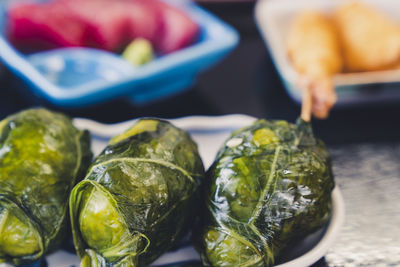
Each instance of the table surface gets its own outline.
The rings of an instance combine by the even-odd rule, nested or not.
[[[400,124],[396,122],[400,115],[400,103],[368,105],[334,109],[327,120],[313,120],[314,132],[327,143],[332,155],[336,183],[340,186],[346,202],[346,223],[334,247],[314,266],[400,266],[400,195]],[[31,98],[27,98],[17,90],[21,83],[9,73],[3,73],[0,78],[0,118],[22,109],[40,104],[66,113],[71,116],[85,117],[108,123],[118,122],[143,116],[151,116],[173,118],[191,115],[218,115],[238,113],[271,119],[285,119],[293,122],[299,114],[300,108],[297,104],[293,103],[283,88],[266,48],[257,30],[253,17],[254,4],[250,2],[240,3],[203,3],[202,5],[236,28],[241,36],[241,41],[237,48],[224,60],[198,77],[196,84],[189,90],[176,96],[144,106],[133,106],[123,99],[115,100],[104,104],[78,109],[61,109]]]

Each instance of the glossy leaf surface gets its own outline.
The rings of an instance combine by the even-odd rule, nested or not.
[[[74,241],[82,266],[142,266],[151,262],[174,245],[186,232],[195,214],[199,187],[204,175],[204,169],[196,145],[187,133],[164,121],[153,119],[142,119],[126,132],[111,139],[108,145],[95,160],[88,172],[85,179],[73,189],[70,199],[70,210]]]
[[[222,147],[208,173],[209,183],[207,190],[206,215],[203,231],[199,239],[199,246],[202,252],[203,263],[207,266],[272,266],[282,250],[295,241],[323,226],[329,219],[331,208],[331,195],[334,185],[329,155],[322,142],[314,138],[310,124],[298,119],[297,125],[281,121],[258,120],[251,126],[235,131]]]
[[[66,234],[66,219],[69,194],[78,178],[82,178],[91,160],[89,132],[76,129],[69,118],[61,114],[42,109],[31,109],[9,116],[0,122],[0,262],[11,262],[17,265],[38,259],[48,251],[55,248]]]

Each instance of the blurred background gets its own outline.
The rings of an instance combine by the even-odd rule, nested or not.
[[[131,104],[125,95],[100,103],[81,107],[63,107],[46,101],[27,90],[20,88],[26,88],[27,84],[6,67],[1,66],[0,116],[2,117],[27,107],[41,105],[62,111],[74,117],[87,117],[101,122],[110,123],[122,121],[143,116],[153,116],[167,118],[173,118],[194,115],[217,115],[239,113],[270,119],[285,119],[293,122],[299,114],[299,104],[292,100],[293,96],[285,88],[263,39],[263,33],[258,30],[254,15],[255,11],[255,1],[199,1],[198,4],[234,28],[240,36],[240,40],[225,57],[199,72],[192,83],[177,93],[172,93],[159,99],[142,104]],[[313,125],[316,133],[328,144],[354,142],[381,141],[398,140],[400,135],[400,127],[395,119],[400,115],[400,106],[397,98],[385,92],[387,85],[379,84],[367,84],[361,89],[360,101],[356,101],[344,106],[334,107],[329,117],[325,120],[314,120]],[[366,94],[369,99],[387,97],[381,101],[366,102],[361,101]],[[395,91],[399,84],[394,83]]]
[[[199,1],[198,4],[234,28],[240,36],[240,40],[225,57],[202,70],[195,78],[191,85],[187,86],[179,92],[142,104],[133,104],[127,100],[126,94],[98,104],[76,107],[65,107],[56,105],[32,94],[30,90],[20,89],[28,87],[26,82],[21,79],[7,68],[2,65],[1,70],[0,116],[3,117],[11,113],[31,106],[42,105],[64,112],[74,117],[87,117],[101,122],[110,123],[122,121],[143,116],[153,116],[167,118],[173,118],[194,115],[217,115],[239,113],[271,119],[285,119],[293,122],[299,114],[299,104],[292,100],[293,96],[286,89],[271,58],[275,56],[270,54],[262,37],[264,33],[258,29],[254,15],[255,11],[255,1]],[[361,88],[362,94],[358,94],[360,101],[353,100],[350,104],[333,108],[329,117],[325,120],[314,120],[313,124],[317,134],[327,143],[337,143],[398,140],[400,135],[400,126],[394,121],[400,114],[400,106],[395,94],[385,92],[387,85],[371,83]],[[382,101],[362,101],[365,96],[369,99],[384,97]],[[393,88],[398,90],[398,83],[392,83]]]

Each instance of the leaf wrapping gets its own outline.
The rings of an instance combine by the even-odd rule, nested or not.
[[[186,233],[196,210],[196,202],[199,187],[204,175],[204,168],[195,144],[187,133],[175,127],[167,122],[155,119],[142,119],[126,132],[111,139],[108,145],[95,160],[88,172],[85,179],[73,189],[70,199],[70,213],[75,247],[82,261],[82,266],[143,266],[151,262],[174,245]]]
[[[69,194],[78,179],[82,177],[90,163],[92,156],[90,149],[90,138],[88,132],[76,129],[69,118],[64,115],[44,109],[29,109],[10,116],[0,122],[0,262],[11,262],[17,265],[36,260],[47,252],[56,248],[66,234],[66,219]]]
[[[208,172],[209,185],[206,190],[206,214],[198,241],[198,246],[201,250],[203,262],[206,266],[272,266],[282,250],[295,241],[323,226],[328,221],[331,211],[331,194],[334,184],[329,155],[323,143],[313,136],[311,125],[299,119],[296,125],[281,121],[258,120],[253,125],[235,131],[220,149],[214,162]]]

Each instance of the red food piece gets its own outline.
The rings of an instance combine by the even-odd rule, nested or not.
[[[162,53],[169,53],[180,49],[189,45],[197,40],[200,30],[199,26],[189,17],[182,11],[175,7],[166,4],[160,1],[154,0],[147,0],[149,3],[152,2],[154,8],[156,8],[159,10],[162,22],[161,31],[155,43],[154,43],[157,50]]]
[[[113,51],[119,51],[125,47],[129,42],[138,37],[145,38],[152,42],[155,38],[157,34],[157,30],[160,25],[157,15],[152,8],[143,1],[107,0],[63,0],[72,16],[84,21],[90,29],[90,33],[88,37],[90,41],[89,45],[103,49]]]
[[[159,13],[159,9],[156,8],[146,0],[134,0],[132,1],[122,1],[126,6],[126,15],[128,19],[128,26],[129,30],[128,35],[131,41],[139,37],[144,38],[148,40],[154,44],[158,37],[160,33],[162,25],[162,21]]]
[[[75,20],[83,21],[88,29],[87,41],[86,46],[99,48],[110,51],[117,51],[126,43],[127,21],[126,17],[120,14],[124,12],[124,8],[117,4],[112,4],[108,1],[99,0],[95,1],[90,0],[82,1],[74,0],[76,1],[59,1],[55,3],[58,5],[64,5],[70,16]]]
[[[199,32],[199,28],[194,21],[178,9],[156,0],[56,0],[46,3],[24,4],[13,7],[9,11],[9,37],[15,44],[25,44],[31,46],[37,44],[45,44],[45,48],[76,46],[89,46],[117,52],[121,51],[125,46],[138,37],[144,38],[150,41],[158,52],[162,54],[175,51],[192,43],[196,38]]]
[[[42,5],[32,4],[28,4],[16,6],[10,9],[8,15],[9,19],[8,32],[10,39],[20,45],[32,45],[36,46],[40,45],[50,48],[68,46],[83,46],[86,42],[86,35],[88,29],[83,21],[74,18],[59,5],[56,5],[51,3]]]

